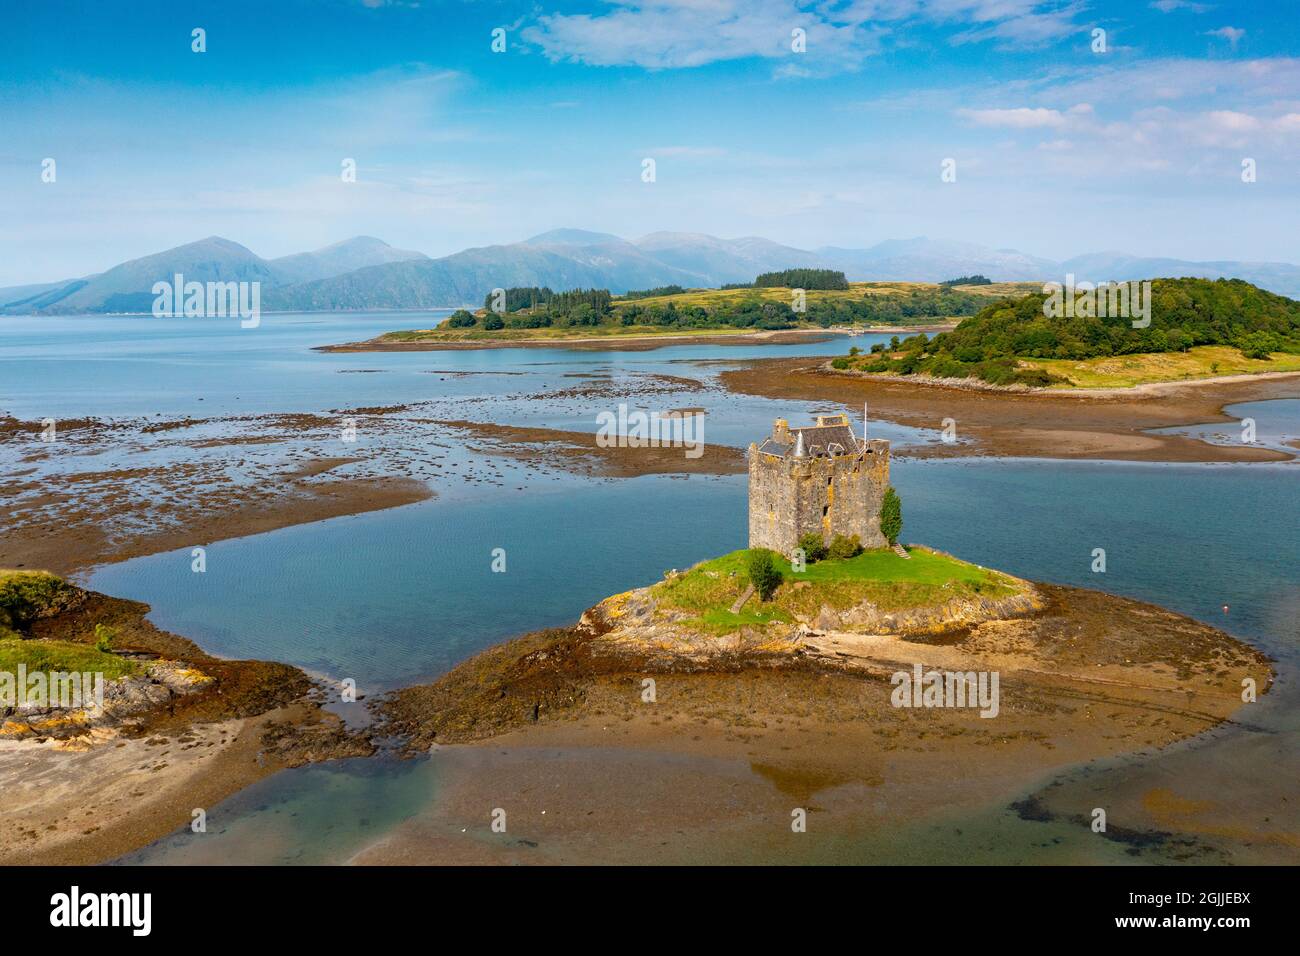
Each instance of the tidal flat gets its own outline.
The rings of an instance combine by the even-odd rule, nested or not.
[[[95,591],[148,603],[153,625],[191,639],[213,656],[285,662],[327,683],[354,676],[372,703],[386,691],[434,681],[477,653],[540,627],[566,627],[599,600],[743,544],[743,477],[732,473],[613,473],[578,444],[606,407],[704,408],[708,444],[738,452],[779,418],[858,408],[859,398],[798,391],[774,376],[770,397],[728,387],[736,361],[824,362],[840,345],[674,346],[639,354],[536,350],[353,355],[312,352],[312,347],[394,323],[383,317],[273,317],[257,333],[217,332],[201,349],[163,324],[117,319],[105,342],[71,335],[56,348],[23,322],[9,328],[5,409],[16,422],[103,420],[103,440],[83,443],[75,427],[50,449],[26,429],[0,437],[7,496],[13,478],[59,481],[69,514],[117,528],[116,546],[170,525],[155,518],[187,497],[172,538],[114,555],[73,543],[48,553]],[[975,431],[954,450],[938,439],[944,404],[923,396],[910,409],[871,405],[870,433],[895,442],[895,482],[906,499],[906,538],[1036,581],[1105,590],[1212,623],[1268,654],[1281,680],[1248,711],[1174,746],[1139,724],[1139,709],[1083,707],[1057,724],[1059,745],[992,739],[944,767],[925,751],[940,738],[914,726],[904,735],[914,788],[890,789],[910,774],[890,752],[885,790],[860,779],[822,788],[817,763],[838,738],[848,753],[879,747],[859,694],[890,688],[843,674],[842,714],[832,725],[787,710],[811,687],[790,683],[769,728],[713,727],[688,711],[670,721],[542,722],[478,744],[444,746],[414,762],[438,780],[423,802],[398,783],[412,770],[373,775],[347,760],[276,772],[252,787],[289,788],[316,832],[355,832],[322,860],[502,858],[478,799],[492,793],[512,814],[512,853],[570,859],[609,859],[597,831],[618,842],[620,825],[654,858],[687,861],[754,854],[754,834],[771,825],[768,859],[823,855],[839,861],[947,859],[959,846],[968,860],[1132,859],[1129,843],[1096,840],[1074,817],[1114,794],[1117,828],[1171,834],[1137,859],[1270,860],[1293,854],[1296,828],[1248,782],[1294,768],[1295,591],[1294,466],[1284,462],[1206,464],[992,458]],[[265,808],[213,792],[209,833],[186,834],[188,814],[139,805],[139,844],[181,827],[133,860],[262,859],[241,833],[311,839]],[[301,483],[416,481],[423,501],[244,532],[235,521],[188,526],[199,512],[222,516],[222,488],[272,506]],[[393,789],[394,813],[367,814],[368,828],[338,816],[359,811],[294,782],[362,774],[381,803]],[[754,828],[732,842],[717,812],[718,781],[732,781]],[[570,837],[535,839],[555,811],[542,797],[569,778]],[[837,801],[844,815],[814,810],[806,844],[788,842],[791,800],[813,802]],[[742,677],[716,686],[717,708],[742,706],[765,685]],[[895,827],[870,814],[874,792],[916,808]],[[713,826],[664,832],[679,798]],[[981,766],[1018,762],[1019,791],[981,779]],[[452,843],[421,844],[412,828],[452,823]],[[1037,792],[1049,822],[1025,819],[1010,806]],[[28,526],[57,542],[61,524],[50,510]],[[135,488],[139,504],[112,506],[95,492]],[[1106,575],[1089,572],[1089,553],[1103,545],[1112,557]],[[1141,427],[1192,423],[1203,409],[1140,422]],[[576,807],[608,823],[584,838]],[[208,547],[207,574],[190,571],[194,545]],[[88,836],[86,859],[114,856],[130,843],[93,848]],[[356,418],[358,442],[344,444],[339,432],[344,418]],[[493,547],[508,553],[506,574],[489,570]],[[788,757],[825,734],[801,768]],[[151,493],[150,473],[169,476],[170,486]],[[1213,444],[1183,435],[1210,462]],[[140,368],[153,368],[151,388],[138,388]],[[212,483],[189,483],[192,468],[205,469]],[[182,771],[170,758],[154,781]],[[975,716],[969,739],[989,736]],[[942,733],[964,743],[959,722]],[[1228,419],[1215,407],[1201,421]]]

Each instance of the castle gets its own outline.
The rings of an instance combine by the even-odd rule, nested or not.
[[[791,429],[786,419],[776,419],[771,436],[749,447],[749,548],[764,547],[790,556],[804,534],[817,533],[827,545],[835,535],[857,536],[863,548],[885,547],[888,543],[880,530],[879,511],[889,480],[889,444],[888,440],[857,438],[846,414],[830,416],[818,416],[816,425]]]

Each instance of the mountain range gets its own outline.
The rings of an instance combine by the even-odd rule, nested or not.
[[[149,312],[152,306],[152,285],[181,273],[187,281],[260,281],[262,306],[267,311],[310,311],[415,309],[480,305],[491,288],[546,286],[559,290],[583,287],[606,288],[615,293],[671,285],[706,287],[751,281],[761,272],[800,267],[841,269],[850,281],[938,281],[979,273],[995,281],[1062,281],[1067,273],[1091,282],[1170,277],[1241,278],[1279,294],[1300,297],[1300,266],[1282,262],[1192,261],[1103,252],[1057,261],[971,243],[921,238],[884,241],[864,249],[831,247],[803,250],[756,237],[723,239],[699,233],[658,232],[630,241],[611,234],[560,228],[517,243],[471,248],[435,260],[419,252],[397,249],[373,237],[357,237],[309,252],[265,260],[238,243],[215,236],[120,264],[102,273],[62,281],[0,289],[0,312],[23,314]]]

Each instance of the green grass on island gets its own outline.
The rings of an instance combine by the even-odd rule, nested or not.
[[[506,288],[501,315],[494,311],[490,294],[480,310],[459,310],[434,329],[389,332],[379,339],[386,342],[500,342],[582,338],[741,334],[800,329],[812,331],[877,325],[946,324],[974,314],[990,301],[1036,288],[1036,284],[1016,283],[957,285],[902,282],[846,282],[841,273],[826,273],[826,288],[804,287],[802,309],[798,310],[793,286],[772,283],[788,280],[783,273],[761,277],[767,284],[749,284],[713,289],[685,289],[678,287],[629,292],[619,297],[598,288],[557,293],[547,288]],[[794,269],[788,279],[818,277],[797,275]]]
[[[1248,358],[1237,348],[1205,345],[1193,347],[1184,352],[1144,353],[1080,360],[1058,359],[1039,359],[1021,360],[1022,366],[1040,368],[1061,380],[1048,387],[1056,389],[1083,388],[1122,388],[1151,383],[1182,381],[1219,376],[1300,371],[1300,355],[1274,351],[1266,358]]]
[[[783,581],[767,602],[754,595],[737,614],[729,610],[748,584],[748,550],[740,550],[702,563],[653,586],[652,593],[661,608],[682,611],[695,615],[686,624],[719,635],[747,626],[761,626],[774,621],[787,622],[816,615],[824,605],[840,611],[868,602],[887,612],[934,606],[962,597],[1000,598],[1020,593],[1020,584],[1008,576],[920,546],[909,546],[910,561],[902,558],[889,549],[868,550],[844,559],[827,558],[806,565],[806,571],[796,574],[787,559],[778,555],[774,559]]]
[[[1066,315],[1041,292],[993,302],[949,331],[934,335],[918,334],[873,345],[867,353],[855,348],[830,363],[837,370],[905,377],[978,380],[992,385],[1058,389],[1115,388],[1229,375],[1300,371],[1300,302],[1267,292],[1242,280],[1153,279],[1143,316],[1077,314]],[[1108,297],[1098,294],[1098,304]]]
[[[31,639],[23,636],[37,618],[57,612],[63,604],[76,590],[61,578],[46,571],[0,569],[0,672],[16,673],[18,666],[23,665],[29,671],[101,672],[107,680],[138,673],[143,665],[123,658],[96,647],[97,640],[103,640],[109,648],[115,633],[112,628],[98,626],[85,634],[85,641]]]
[[[1,638],[0,643],[0,671],[16,674],[20,664],[24,665],[28,673],[53,671],[102,673],[106,681],[138,673],[142,667],[141,663],[98,650],[94,645],[75,642],[10,638]]]

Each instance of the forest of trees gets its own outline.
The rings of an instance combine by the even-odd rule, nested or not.
[[[485,295],[484,306],[486,314],[479,319],[461,309],[446,321],[448,328],[465,328],[480,324],[488,330],[507,328],[535,328],[601,325],[610,315],[613,298],[609,291],[604,289],[578,289],[557,293],[547,287],[512,287],[504,290],[505,310],[500,316],[493,311],[493,293]],[[473,318],[475,322],[467,322],[466,316]]]
[[[806,313],[795,313],[789,301],[766,299],[759,294],[727,302],[702,305],[686,301],[640,305],[637,299],[654,295],[676,295],[671,286],[613,300],[608,291],[596,289],[557,293],[546,287],[513,288],[505,290],[506,312],[498,316],[491,312],[492,296],[485,297],[486,315],[479,317],[460,309],[445,322],[447,328],[538,328],[607,325],[672,327],[690,329],[719,328],[788,329],[802,323],[824,327],[860,324],[899,324],[914,321],[974,315],[988,299],[972,293],[937,287],[847,296],[809,298]]]
[[[676,284],[644,290],[630,290],[623,294],[622,299],[629,300],[681,294],[687,291],[684,287]]]
[[[973,274],[975,275],[964,276],[940,282],[939,285],[946,287],[950,287],[960,285],[991,285],[993,281],[981,274]]]
[[[996,384],[1046,385],[1057,379],[1041,369],[1018,369],[1019,358],[1082,359],[1126,354],[1183,351],[1198,345],[1227,345],[1239,348],[1247,357],[1266,358],[1273,352],[1300,353],[1300,302],[1270,293],[1242,280],[1153,279],[1149,327],[1134,328],[1130,317],[1046,316],[1044,309],[1045,294],[1033,293],[1020,298],[996,300],[951,331],[934,336],[916,335],[890,345],[888,351],[879,345],[861,359],[836,359],[836,367],[904,375],[920,373],[941,377],[977,377]]]
[[[849,286],[843,271],[822,269],[800,268],[759,274],[753,285],[760,288],[773,287],[800,288],[806,290],[847,290]]]

